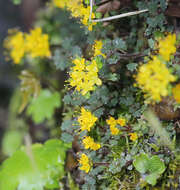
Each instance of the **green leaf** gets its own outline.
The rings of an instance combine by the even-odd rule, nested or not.
[[[133,164],[138,171],[143,174],[148,174],[145,179],[146,182],[152,185],[155,185],[157,180],[161,174],[165,171],[165,167],[164,162],[160,160],[160,159],[157,155],[153,156],[150,159],[146,154],[142,154],[138,156],[137,156],[133,162]]]
[[[42,90],[40,94],[36,99],[34,98],[29,106],[27,110],[27,114],[32,116],[33,119],[36,124],[43,122],[45,118],[50,119],[52,117],[55,109],[56,108],[61,106],[61,102],[60,95],[58,92],[53,93],[48,90]]]
[[[61,138],[64,142],[68,143],[73,141],[73,139],[74,139],[72,135],[67,133],[62,133]]]
[[[125,41],[120,38],[117,38],[113,40],[113,44],[116,49],[118,49],[127,50],[127,46]]]
[[[102,17],[102,13],[98,12],[95,12],[95,15],[97,19],[103,18]]]
[[[2,145],[2,150],[5,155],[10,156],[21,146],[23,139],[23,134],[19,131],[14,130],[6,132],[3,138]]]
[[[130,63],[127,65],[127,69],[132,72],[135,71],[138,65],[137,63]]]
[[[150,184],[154,186],[157,182],[158,174],[154,173],[152,174],[151,174],[147,176],[146,175],[145,181]]]
[[[149,159],[147,155],[145,154],[141,154],[137,156],[133,162],[133,164],[137,171],[139,171],[141,173],[146,173],[148,167],[149,161]]]
[[[165,166],[163,161],[161,161],[159,157],[156,155],[157,156],[152,156],[154,157],[150,158],[148,166],[148,169],[150,173],[162,174],[165,170]]]
[[[154,40],[151,38],[152,39],[148,39],[148,43],[150,48],[153,49],[155,45],[155,44]]]
[[[100,69],[101,69],[103,65],[101,58],[102,57],[97,56],[96,58],[96,62],[99,70]]]
[[[63,122],[61,126],[61,130],[66,130],[72,132],[73,130],[73,126],[72,128],[73,124],[73,121],[71,120],[67,120],[63,121]]]
[[[56,69],[59,69],[63,71],[68,67],[66,66],[69,66],[67,63],[66,57],[65,56],[61,50],[57,49],[54,51],[53,61],[56,67]]]
[[[3,162],[0,173],[0,189],[7,190],[42,190],[45,188],[50,189],[59,188],[59,179],[64,176],[64,162],[66,155],[66,150],[71,147],[71,144],[64,144],[61,140],[53,139],[48,141],[44,145],[40,144],[34,144],[28,149],[24,147],[16,152],[9,158]]]

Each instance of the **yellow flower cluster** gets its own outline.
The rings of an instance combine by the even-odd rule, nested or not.
[[[80,170],[82,170],[86,172],[87,174],[89,172],[91,167],[91,163],[87,155],[83,153],[81,156],[80,160],[79,161],[80,165],[81,164]]]
[[[177,103],[180,103],[180,84],[177,84],[172,90],[173,96]]]
[[[79,122],[81,129],[81,131],[88,130],[86,131],[90,131],[93,126],[97,120],[97,118],[88,111],[82,107],[81,110],[81,114],[78,118],[78,122]],[[95,151],[101,148],[101,145],[99,143],[95,143],[93,138],[86,136],[83,140],[83,144],[86,150],[87,149],[91,149]],[[86,171],[84,172],[88,173],[92,164],[89,160],[89,158],[84,154],[82,154],[81,159],[80,158],[79,162],[82,166],[81,165],[80,169]]]
[[[87,130],[88,131],[90,131],[93,126],[97,120],[97,117],[96,117],[88,111],[82,107],[81,110],[81,114],[78,119],[79,125],[80,123],[81,131]]]
[[[84,0],[72,0],[74,1],[66,0],[54,0],[54,5],[60,8],[66,8],[70,11],[72,16],[76,18],[80,18],[80,21],[86,26],[88,26],[88,28],[91,32],[92,30],[93,25],[96,25],[96,23],[91,23],[89,22],[90,10],[90,6],[85,7],[83,1]],[[92,19],[95,18],[95,14],[93,12],[92,15]]]
[[[107,120],[106,121],[109,126],[110,126],[111,134],[113,135],[117,135],[119,133],[119,129],[117,128],[116,127],[117,124],[123,127],[124,126],[126,125],[126,120],[123,118],[119,118],[116,120],[112,117],[111,117]]]
[[[154,56],[147,64],[142,65],[139,69],[138,75],[136,76],[136,80],[139,87],[145,92],[147,97],[148,97],[152,100],[156,101],[160,101],[161,100],[161,96],[167,96],[168,94],[168,86],[170,82],[174,82],[176,79],[176,77],[172,75],[164,63],[162,63],[158,57]]]
[[[26,50],[30,55],[32,58],[39,57],[49,57],[51,54],[49,49],[49,45],[48,38],[49,38],[47,34],[42,34],[42,29],[40,28],[35,28],[35,29],[30,31],[30,34],[26,34],[25,37],[25,43]]]
[[[95,143],[93,138],[89,137],[90,136],[86,136],[83,140],[83,144],[86,150],[87,149],[91,149],[95,151],[101,148],[101,145],[99,143]]]
[[[71,68],[69,83],[70,83],[70,86],[75,87],[76,90],[80,92],[81,92],[82,95],[88,94],[87,93],[94,90],[96,85],[101,85],[102,83],[102,82],[98,77],[98,69],[97,65],[96,60],[92,60],[92,63],[91,63],[83,58],[78,58],[72,61],[74,62],[75,66]]]
[[[23,57],[25,53],[25,45],[24,34],[21,32],[16,31],[14,35],[10,35],[5,41],[5,47],[10,50],[10,56],[16,65],[17,64],[21,61],[21,60]]]
[[[51,53],[50,52],[49,48],[48,35],[46,34],[42,34],[42,32],[41,28],[36,28],[33,30],[31,30],[30,34],[25,34],[21,32],[17,31],[12,35],[10,33],[10,35],[5,41],[5,46],[9,51],[10,49],[10,56],[14,62],[16,64],[20,63],[21,60],[27,52],[32,58],[37,57],[49,57]]]
[[[165,61],[169,61],[170,60],[170,56],[176,52],[176,45],[175,47],[176,41],[176,35],[174,34],[168,34],[165,38],[161,39],[160,40],[158,46],[159,50],[159,54],[162,56]]]
[[[138,137],[137,133],[131,133],[129,134],[130,136],[130,140],[135,141],[139,138]]]
[[[100,40],[96,40],[94,46],[93,45],[94,53],[94,57],[100,55],[102,55],[105,59],[106,57],[106,55],[101,52],[103,45],[102,41]]]

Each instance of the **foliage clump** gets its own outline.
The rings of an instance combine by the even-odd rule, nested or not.
[[[179,182],[175,176],[179,171],[179,147],[178,132],[180,113],[180,100],[179,87],[180,83],[179,48],[179,36],[175,34],[172,23],[166,20],[165,12],[168,4],[165,0],[151,1],[130,1],[126,7],[109,7],[112,2],[100,1],[96,0],[91,8],[90,2],[81,0],[67,1],[51,0],[40,13],[35,29],[28,34],[16,31],[6,38],[10,40],[6,47],[14,63],[28,63],[28,71],[22,72],[21,77],[21,91],[22,99],[20,107],[20,113],[24,110],[23,115],[35,123],[46,125],[47,121],[54,136],[59,136],[66,143],[72,142],[72,147],[67,157],[66,172],[64,169],[64,161],[67,148],[58,149],[56,144],[50,147],[50,153],[43,156],[46,161],[42,159],[38,165],[44,164],[41,171],[43,178],[36,183],[35,187],[45,187],[51,189],[60,188],[58,180],[62,182],[62,176],[65,176],[64,188],[95,189],[157,189],[178,188]],[[92,21],[91,19],[107,17],[142,9],[146,9],[140,15],[138,11],[132,16],[110,21],[105,23]],[[54,153],[63,163],[57,166],[57,160],[50,162],[50,172],[44,170],[48,163],[46,159],[51,159]],[[32,145],[32,150],[39,154],[43,149],[47,154],[46,143],[44,146]],[[8,170],[5,166],[14,156],[4,161],[2,172],[4,176]],[[18,173],[18,180],[26,181],[27,173],[21,178],[24,171]],[[15,153],[15,155],[21,152],[31,164],[31,159],[25,153],[24,149]],[[13,187],[17,187],[17,180],[9,179],[14,182]],[[50,178],[53,182],[51,186],[46,180]],[[21,184],[22,189],[28,184]],[[20,43],[16,44],[18,38]],[[105,14],[102,10],[106,9]],[[92,18],[90,16],[92,10]]]

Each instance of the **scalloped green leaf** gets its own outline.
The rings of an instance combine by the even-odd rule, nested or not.
[[[148,170],[150,173],[162,174],[165,170],[165,167],[164,162],[160,160],[160,158],[156,155],[154,156],[149,159]]]
[[[146,173],[147,169],[148,169],[149,159],[147,155],[145,154],[141,154],[137,156],[133,162],[133,164],[137,171],[139,171],[141,173]]]
[[[27,114],[31,116],[35,123],[37,123],[37,124],[42,122],[46,119],[48,119],[52,118],[55,108],[57,108],[61,106],[61,102],[60,95],[58,92],[53,93],[50,91],[46,89],[47,90],[42,90],[39,96],[38,97],[33,99],[27,110]]]
[[[159,177],[158,174],[154,173],[153,174],[149,174],[151,175],[146,176],[145,181],[153,186],[157,183],[157,178]]]
[[[2,150],[5,155],[10,156],[22,145],[23,139],[23,132],[22,132],[15,130],[9,130],[11,131],[7,131],[4,136],[3,138],[2,145]]]
[[[160,176],[165,170],[166,168],[164,162],[156,155],[149,158],[147,154],[141,154],[137,156],[133,162],[134,167],[135,165],[136,170],[140,172],[141,174],[145,174],[147,175],[145,179],[146,182],[152,185],[155,185],[157,181],[157,180]]]
[[[64,163],[66,156],[66,150],[71,147],[71,144],[66,144],[61,141],[56,139],[48,140],[44,145],[40,144],[35,144],[31,146],[28,150],[26,147],[22,147],[21,150],[16,151],[11,157],[4,161],[1,167],[0,174],[0,189],[7,190],[43,190],[44,188],[49,189],[59,188],[59,181],[64,175]]]

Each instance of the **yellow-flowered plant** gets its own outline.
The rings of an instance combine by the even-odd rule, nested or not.
[[[9,36],[5,41],[5,48],[7,48],[10,52],[10,56],[14,63],[16,64],[20,63],[20,62],[24,55],[26,50],[25,49],[25,45],[24,34],[21,32],[17,31],[16,30],[14,34],[10,34]],[[9,32],[14,32],[12,31],[11,31]]]
[[[129,134],[130,136],[130,140],[135,141],[139,138],[138,137],[137,133],[131,133]]]
[[[31,56],[32,58],[39,57],[48,57],[51,55],[49,46],[49,42],[48,35],[42,33],[42,29],[40,28],[36,28],[33,30],[31,30],[30,34],[25,33],[17,31],[16,30],[14,34],[10,34],[10,35],[5,41],[5,46],[10,52],[10,56],[12,60],[13,60],[15,64],[19,64],[24,56],[27,54]]]
[[[170,60],[170,56],[176,52],[176,45],[175,47],[176,41],[176,35],[174,34],[168,34],[166,37],[159,40],[158,49],[159,49],[159,53],[165,61],[169,61]]]
[[[99,70],[97,65],[96,60],[92,60],[92,62],[87,61],[83,58],[76,58],[73,62],[75,66],[74,65],[71,69],[69,82],[70,86],[75,87],[75,89],[81,93],[82,95],[86,95],[89,92],[95,90],[96,85],[101,85],[102,83],[98,76],[98,72]]]
[[[90,171],[91,167],[91,163],[87,155],[83,153],[80,158],[79,163],[81,166],[80,165],[79,169],[85,171],[87,173]]]
[[[74,1],[66,0],[54,0],[55,7],[56,6],[60,8],[66,8],[70,11],[72,16],[76,18],[80,18],[81,23],[86,26],[88,26],[88,28],[91,32],[92,30],[93,25],[96,25],[96,23],[92,22],[89,21],[90,11],[90,6],[86,6],[85,8],[83,1],[84,0],[72,0]],[[92,15],[92,19],[95,18],[95,14],[93,12]]]
[[[25,44],[26,50],[32,58],[39,57],[49,57],[51,55],[49,47],[49,38],[47,34],[43,34],[41,28],[35,28],[35,29],[30,31],[30,34],[26,34],[25,37]]]
[[[116,125],[120,124],[119,125],[123,127],[124,126],[126,125],[126,120],[123,118],[118,118],[117,120],[112,117],[110,117],[110,118],[106,120],[107,124],[110,126],[110,130],[112,135],[118,135],[120,131],[116,126]]]
[[[177,84],[172,90],[173,96],[177,103],[180,103],[180,84]]]
[[[176,77],[171,74],[169,70],[163,62],[156,56],[154,56],[147,64],[143,64],[139,69],[138,74],[136,77],[136,80],[138,85],[144,92],[146,97],[147,97],[154,101],[160,101],[163,96],[167,96],[168,94],[168,85],[176,80]]]
[[[79,121],[81,131],[87,130],[88,131],[92,130],[91,129],[94,125],[98,118],[94,116],[91,112],[86,110],[86,109],[82,107],[81,110],[81,114],[78,118],[78,123]]]
[[[86,136],[83,140],[83,144],[86,150],[87,149],[91,149],[95,151],[101,148],[101,145],[99,143],[95,143],[93,138],[89,137],[90,136]]]
[[[106,57],[106,55],[101,52],[103,46],[103,42],[100,40],[96,40],[94,46],[93,45],[94,53],[94,57],[100,55],[102,55],[105,59]]]

